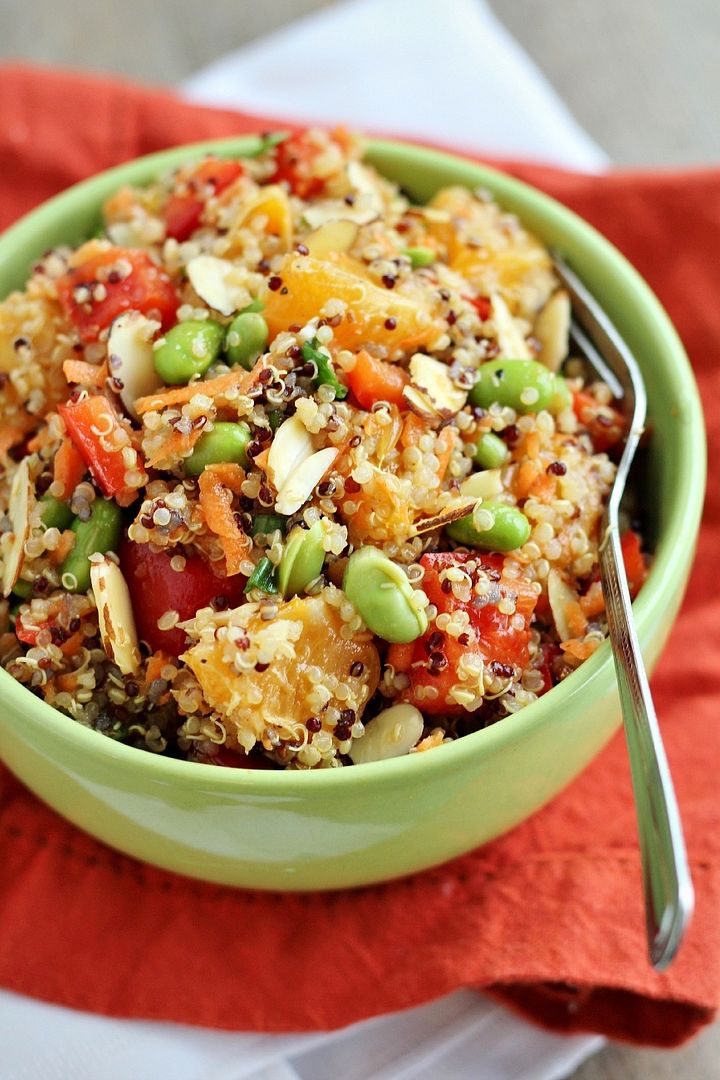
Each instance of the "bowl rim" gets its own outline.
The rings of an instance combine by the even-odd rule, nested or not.
[[[53,738],[100,762],[139,774],[147,771],[150,781],[204,786],[220,792],[283,797],[332,792],[336,785],[378,784],[386,787],[431,773],[453,772],[476,752],[488,758],[550,722],[592,685],[603,694],[616,682],[608,639],[580,667],[546,695],[500,721],[428,752],[364,764],[362,768],[333,768],[309,770],[271,770],[215,767],[156,754],[120,743],[81,724],[50,706],[0,668],[0,690],[7,705],[13,704],[36,727],[50,724]],[[413,162],[425,168],[462,169],[473,186],[488,184],[500,205],[510,200],[512,211],[524,217],[517,204],[527,207],[573,239],[573,244],[594,260],[603,262],[656,326],[672,364],[690,424],[677,490],[685,490],[685,499],[676,498],[663,537],[663,542],[633,608],[640,637],[662,614],[662,594],[676,582],[680,542],[695,548],[705,492],[706,442],[702,407],[690,364],[674,326],[653,291],[625,257],[591,225],[560,202],[536,188],[496,168],[463,156],[401,140],[367,139],[366,158],[383,157],[408,168]],[[77,183],[30,211],[0,236],[0,255],[26,244],[43,250],[32,242],[45,225],[71,216],[73,208],[87,200],[97,205],[121,183],[143,183],[197,155],[247,153],[261,144],[261,136],[242,135],[179,145],[114,166]]]

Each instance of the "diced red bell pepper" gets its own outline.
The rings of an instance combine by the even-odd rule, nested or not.
[[[406,371],[395,364],[375,358],[364,349],[357,354],[355,367],[345,375],[355,398],[362,408],[370,410],[377,401],[386,401],[401,408],[408,408],[403,395],[403,390],[410,380]]]
[[[627,423],[623,415],[616,409],[611,406],[602,406],[587,390],[576,391],[573,397],[573,409],[580,423],[588,429],[593,445],[596,453],[606,452],[623,440],[627,430]]]
[[[228,187],[245,172],[244,166],[237,161],[209,158],[204,161],[187,177],[181,177],[179,185],[180,190],[170,195],[164,210],[167,236],[182,242],[188,239],[200,224],[207,197],[207,189],[211,189],[213,194],[217,195]]]
[[[391,646],[387,659],[399,671],[405,671],[411,684],[402,696],[428,714],[461,715],[464,707],[447,699],[451,688],[460,681],[458,669],[462,654],[471,653],[481,656],[486,664],[526,667],[529,659],[530,624],[537,597],[531,581],[523,576],[511,577],[505,573],[505,558],[501,555],[479,553],[445,552],[424,555],[420,561],[425,571],[421,586],[439,613],[466,612],[469,618],[468,640],[440,633],[434,625],[412,645],[412,653],[404,646]],[[474,584],[482,570],[496,586],[495,595],[480,597],[473,593],[469,601],[460,600],[447,590],[440,576],[443,571],[453,567],[466,568]],[[497,605],[501,593],[514,598],[515,610],[513,615],[502,614]],[[426,687],[433,687],[438,691],[435,697],[425,697]],[[523,625],[516,625],[515,615],[520,616]]]
[[[49,629],[51,625],[47,620],[35,625],[26,626],[24,622],[21,614],[18,614],[15,623],[15,634],[19,641],[32,647],[37,644],[37,637],[40,632],[45,629]]]
[[[325,186],[325,179],[313,175],[314,160],[322,153],[322,148],[311,140],[307,132],[303,131],[290,136],[275,148],[276,168],[269,181],[276,183],[285,182],[292,193],[304,199],[311,199],[321,194]]]
[[[138,489],[127,486],[126,473],[133,471],[143,472],[144,464],[139,454],[130,441],[128,427],[122,421],[109,401],[103,395],[95,395],[58,405],[58,411],[64,421],[68,434],[105,496],[114,499],[121,506],[127,506],[138,497]],[[126,461],[126,451],[130,451],[134,457],[134,464]]]
[[[146,251],[113,247],[101,251],[70,270],[57,281],[58,298],[65,312],[76,328],[82,340],[87,343],[96,341],[102,331],[108,328],[116,317],[126,310],[136,310],[160,321],[164,330],[173,325],[180,300],[169,277],[152,259]]]
[[[492,312],[492,303],[490,298],[486,296],[480,296],[472,298],[467,298],[476,309],[481,320],[486,321],[490,316]]]
[[[648,571],[641,548],[640,536],[632,530],[627,530],[620,538],[621,550],[631,598],[635,598],[647,576]]]
[[[186,635],[181,629],[159,630],[157,624],[160,617],[168,611],[177,611],[180,622],[194,617],[197,611],[214,603],[216,607],[233,608],[243,603],[246,578],[240,574],[225,578],[218,577],[200,555],[186,556],[183,570],[175,570],[171,564],[173,556],[178,552],[154,551],[147,545],[124,540],[119,551],[120,564],[130,591],[138,634],[155,651],[161,650],[177,657],[186,649]]]

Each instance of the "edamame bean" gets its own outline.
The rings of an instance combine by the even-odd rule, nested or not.
[[[253,537],[259,534],[269,535],[278,530],[284,534],[287,522],[287,518],[280,515],[269,514],[267,515],[257,515],[253,520],[251,532]]]
[[[409,258],[413,269],[424,267],[430,265],[436,261],[437,255],[433,249],[422,246],[417,246],[404,249],[403,254]]]
[[[258,310],[251,310],[247,308],[235,317],[229,327],[225,339],[225,350],[229,364],[234,365],[238,364],[247,370],[251,369],[267,342],[269,334],[267,323]]]
[[[507,460],[509,456],[509,450],[504,441],[492,432],[486,432],[481,436],[476,445],[474,460],[482,469],[496,469],[501,467]]]
[[[202,435],[196,444],[191,455],[184,462],[186,473],[193,476],[199,476],[207,466],[215,463],[234,462],[246,467],[249,465],[246,449],[252,438],[248,424],[218,421],[214,423],[213,430]]]
[[[56,528],[62,531],[70,526],[74,520],[74,516],[68,503],[46,493],[40,500],[42,525],[47,529]]]
[[[343,580],[343,589],[371,631],[384,640],[394,643],[407,643],[415,640],[425,632],[429,623],[424,608],[418,606],[411,584],[403,570],[375,547],[367,546],[356,550],[349,558]]]
[[[321,521],[316,521],[309,530],[297,525],[289,534],[278,570],[278,583],[280,591],[286,599],[304,591],[309,583],[321,574],[325,557],[325,551],[323,542],[324,532]]]
[[[469,395],[471,404],[487,408],[494,403],[513,408],[520,413],[535,413],[545,409],[554,414],[560,412],[571,405],[571,395],[563,377],[552,372],[537,360],[497,359],[480,366],[478,378]]]
[[[447,525],[444,530],[450,538],[463,545],[488,551],[503,552],[515,550],[525,544],[530,535],[531,527],[527,517],[515,506],[493,501],[484,501],[469,515]]]
[[[256,298],[249,303],[246,307],[242,308],[239,314],[257,312],[262,312],[265,307],[264,303],[259,299]]]
[[[270,594],[274,594],[278,592],[275,571],[275,567],[268,557],[263,556],[259,561],[255,569],[247,582],[245,589],[246,594],[257,590],[263,592]]]
[[[90,518],[86,521],[76,519],[71,527],[76,537],[73,548],[60,567],[61,585],[69,592],[84,592],[90,587],[90,567],[89,556],[97,552],[104,554],[117,548],[120,540],[122,527],[122,511],[114,502],[96,497],[92,505]]]
[[[166,333],[162,344],[154,351],[153,358],[156,370],[165,383],[171,385],[187,384],[193,376],[203,375],[219,356],[225,332],[224,326],[214,321],[209,320],[189,320],[177,324]]]

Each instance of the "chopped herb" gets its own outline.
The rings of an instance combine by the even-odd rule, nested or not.
[[[250,593],[255,590],[267,593],[277,593],[278,589],[275,577],[275,568],[270,559],[264,556],[258,563],[254,571],[248,581],[245,588],[245,593]]]
[[[307,362],[311,362],[315,365],[317,373],[314,381],[316,387],[322,385],[329,385],[334,389],[336,400],[344,400],[348,393],[348,387],[339,381],[336,375],[330,358],[318,348],[317,338],[303,345],[301,351],[303,359]]]

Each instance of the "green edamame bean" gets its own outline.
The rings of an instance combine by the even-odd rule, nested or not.
[[[235,317],[229,327],[225,339],[225,350],[229,364],[234,365],[238,364],[247,370],[251,369],[267,342],[269,334],[267,323],[259,311],[246,309]]]
[[[287,599],[304,591],[308,584],[321,574],[325,557],[325,551],[323,541],[324,532],[321,522],[317,521],[308,530],[297,525],[289,534],[281,561],[278,568],[278,583],[280,592]]]
[[[392,643],[407,643],[415,640],[425,632],[428,622],[424,609],[418,606],[413,595],[413,589],[404,571],[376,548],[368,546],[359,549],[350,556],[343,579],[343,589],[369,628],[379,637]]]
[[[530,535],[531,527],[527,517],[515,506],[493,501],[484,501],[476,511],[446,526],[445,531],[450,538],[463,545],[489,551],[502,552],[515,550],[525,544]],[[487,523],[487,528],[481,527]]]
[[[253,300],[238,313],[241,314],[246,313],[261,312],[264,310],[265,306],[261,300],[257,298]]]
[[[496,469],[501,467],[507,460],[509,456],[509,450],[504,441],[492,432],[485,432],[478,441],[473,460],[483,469]]]
[[[62,531],[70,526],[74,520],[74,516],[68,503],[46,493],[40,500],[41,510],[41,521],[46,529],[56,528]]]
[[[561,412],[571,404],[571,397],[565,380],[536,360],[496,359],[480,366],[478,379],[469,394],[470,402],[474,405],[486,408],[495,403],[513,408],[520,413],[534,413],[545,410],[555,413]]]
[[[76,519],[71,527],[76,536],[73,548],[60,567],[61,585],[69,592],[84,592],[90,587],[90,567],[89,556],[97,552],[104,554],[117,548],[119,544],[122,530],[122,511],[113,501],[96,498],[92,505],[90,518],[86,521]]]
[[[269,535],[278,530],[284,534],[287,522],[287,518],[280,515],[269,514],[267,515],[257,515],[253,520],[251,532],[253,537],[259,534]]]
[[[166,333],[162,344],[155,350],[153,359],[156,370],[165,383],[169,385],[187,384],[193,376],[203,375],[219,356],[225,332],[224,326],[210,319],[206,320],[189,320],[177,324]]]
[[[410,259],[412,268],[415,269],[430,265],[436,261],[437,255],[433,249],[422,246],[417,246],[404,249],[403,254]]]
[[[24,579],[18,579],[18,580],[13,587],[12,594],[17,597],[24,600],[31,598],[34,592],[33,585],[31,582]]]
[[[252,574],[248,580],[244,590],[246,594],[257,590],[263,592],[270,594],[275,594],[278,590],[276,580],[275,567],[268,557],[263,556],[258,563]]]
[[[191,455],[184,462],[186,474],[199,477],[207,465],[218,463],[233,462],[247,467],[249,463],[247,456],[246,449],[251,440],[251,434],[248,424],[218,421],[213,425],[213,430],[202,435],[196,444]]]

